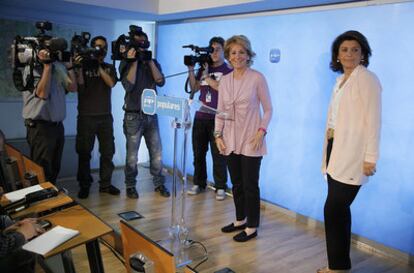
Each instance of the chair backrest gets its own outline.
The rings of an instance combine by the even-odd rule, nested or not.
[[[25,171],[23,159],[21,152],[9,144],[6,143],[5,146],[5,150],[9,158],[16,161],[18,168],[19,175],[22,180],[24,177]]]
[[[123,253],[125,260],[127,272],[131,273],[131,268],[129,264],[129,257],[133,254],[139,252],[146,256],[146,257],[154,262],[155,273],[176,273],[174,255],[168,251],[145,235],[121,219],[120,224],[121,235],[123,247]]]
[[[35,184],[42,183],[46,182],[46,180],[44,172],[43,167],[37,164],[29,158],[22,154],[19,150],[15,148],[11,145],[6,143],[5,146],[5,151],[8,157],[11,161],[15,161],[15,164],[17,164],[18,173],[20,182],[22,187],[27,187]]]

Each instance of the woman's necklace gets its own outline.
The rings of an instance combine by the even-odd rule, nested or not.
[[[237,80],[237,81],[239,85],[236,91],[235,80],[235,75],[233,70],[233,74],[231,78],[231,84],[232,100],[231,104],[233,109],[232,108],[231,120],[235,121],[236,109],[236,99],[240,97],[240,92],[243,86],[244,86],[244,82],[247,76],[248,70],[246,69],[239,77]]]

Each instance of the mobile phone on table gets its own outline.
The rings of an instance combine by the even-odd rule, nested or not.
[[[52,225],[50,221],[42,219],[39,219],[37,222],[38,225],[42,228],[46,230],[50,228]]]

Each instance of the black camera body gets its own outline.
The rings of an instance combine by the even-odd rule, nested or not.
[[[139,36],[143,36],[147,37],[147,35],[143,32],[141,27],[133,25],[129,26],[130,31],[128,36],[124,34],[120,35],[115,41],[112,41],[112,53],[111,60],[123,60],[127,59],[127,54],[130,49],[133,48],[136,50],[135,60],[144,61],[150,61],[152,58],[152,52],[148,50],[150,44],[148,40],[141,42],[136,41],[134,38],[135,35]]]
[[[210,63],[212,62],[210,54],[211,53],[215,50],[211,47],[200,47],[193,45],[186,45],[182,47],[185,48],[189,48],[196,53],[194,54],[196,55],[185,55],[184,58],[184,64],[187,66],[194,66],[198,63],[199,63],[201,67],[204,63]]]
[[[22,37],[18,35],[15,38],[11,47],[11,61],[13,72],[13,80],[16,87],[20,92],[31,88],[30,84],[23,85],[22,75],[24,69],[28,64],[32,68],[35,66],[40,64],[40,60],[38,58],[38,52],[44,49],[48,50],[50,55],[50,60],[46,63],[50,63],[55,61],[68,62],[71,56],[70,52],[66,51],[67,47],[67,41],[63,38],[49,36],[46,32],[52,30],[52,23],[47,21],[35,22],[35,25],[39,32],[39,33],[31,37]]]
[[[104,48],[96,47],[89,47],[88,45],[91,36],[89,32],[83,32],[79,35],[75,34],[72,38],[71,43],[71,50],[72,56],[81,56],[82,58],[81,66],[85,69],[96,69],[99,65],[99,58],[106,56],[106,51]]]

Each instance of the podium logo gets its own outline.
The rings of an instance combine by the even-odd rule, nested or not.
[[[151,89],[144,89],[141,99],[141,108],[144,113],[150,115],[154,115],[156,112],[156,104],[157,96],[155,90]]]
[[[185,115],[186,104],[188,107],[188,101],[187,99],[165,96],[157,96],[155,90],[151,89],[144,89],[141,98],[141,109],[145,114],[150,115],[158,114],[158,115],[174,117],[183,120]]]

